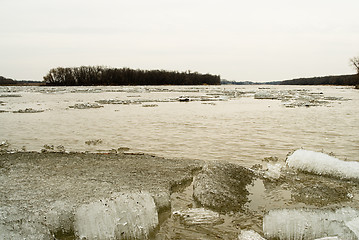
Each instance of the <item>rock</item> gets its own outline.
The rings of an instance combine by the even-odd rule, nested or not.
[[[248,169],[241,166],[229,163],[209,163],[204,166],[202,170],[194,179],[194,191],[193,195],[195,199],[204,206],[220,211],[237,211],[241,209],[243,205],[247,202],[249,193],[246,186],[252,182],[254,174]]]

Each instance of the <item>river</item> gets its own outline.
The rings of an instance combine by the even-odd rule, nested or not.
[[[57,146],[62,145],[67,151],[91,151],[117,149],[125,147],[137,152],[149,153],[161,156],[226,161],[239,163],[250,166],[265,158],[274,156],[283,159],[289,152],[299,148],[334,153],[338,158],[358,161],[359,143],[359,91],[349,87],[319,86],[270,86],[266,89],[261,89],[257,86],[175,86],[153,87],[138,86],[134,87],[0,87],[1,115],[0,141],[7,141],[11,148],[20,149],[25,146],[26,150],[40,151],[45,144]],[[76,109],[71,107],[77,104],[96,104],[97,108]],[[25,108],[42,112],[34,113],[13,113]],[[187,96],[189,101],[177,101],[180,96]],[[276,99],[261,99],[266,94]],[[116,104],[97,104],[96,101],[111,103]],[[264,93],[256,98],[254,93]]]

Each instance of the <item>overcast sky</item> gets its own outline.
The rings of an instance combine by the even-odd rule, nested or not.
[[[145,69],[160,69],[184,71],[188,70],[221,75],[223,79],[241,81],[262,81],[279,80],[306,77],[356,73],[349,65],[349,58],[359,55],[359,0],[177,0],[14,0],[0,0],[0,76],[16,79],[40,80],[52,68],[60,66],[67,67],[87,65],[101,65],[120,68],[125,67]]]

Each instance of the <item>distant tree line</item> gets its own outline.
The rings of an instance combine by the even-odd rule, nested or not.
[[[14,80],[9,78],[6,78],[2,76],[0,76],[0,85],[14,85],[18,83]]]
[[[82,66],[80,67],[70,67],[66,68],[60,67],[51,69],[47,75],[43,77],[45,85],[65,86],[75,86],[84,85],[88,86],[93,85],[200,85],[204,84],[213,85],[220,85],[220,75],[202,74],[188,71],[184,72],[160,70],[136,70],[128,68],[111,68],[99,66]]]
[[[278,81],[264,82],[253,82],[247,81],[241,82],[231,81],[227,81],[225,80],[220,83],[222,84],[243,85],[264,85],[262,84],[269,85],[359,85],[359,74],[355,74],[353,75],[347,75],[331,76],[317,77],[305,78],[301,78],[289,80]]]
[[[351,75],[347,75],[329,76],[319,77],[305,78],[301,78],[290,80],[285,80],[278,83],[281,85],[354,85],[352,86],[357,85],[359,84],[359,78],[358,74],[355,74]]]
[[[14,80],[10,78],[6,78],[2,76],[0,76],[0,85],[5,86],[15,86],[13,85],[22,86],[29,86],[27,85],[36,86],[41,85],[42,82],[38,81],[24,80]]]

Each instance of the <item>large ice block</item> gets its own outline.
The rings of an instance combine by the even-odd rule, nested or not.
[[[328,237],[336,237],[340,239],[353,240],[357,240],[359,236],[357,231],[358,225],[359,210],[347,207],[334,210],[308,209],[287,209],[273,210],[266,214],[263,220],[263,230],[266,238],[272,239],[289,240],[314,239]]]
[[[151,232],[155,229],[158,224],[158,215],[154,201],[150,194],[147,192],[136,192],[132,193],[121,193],[116,195],[109,199],[104,199],[84,205],[78,208],[75,214],[75,219],[74,226],[76,236],[80,239],[84,239],[88,240],[97,239],[105,240],[112,239],[144,239],[148,237]]]
[[[289,167],[302,171],[308,172],[320,175],[325,175],[343,179],[352,179],[359,180],[359,162],[351,161],[343,161],[336,158],[320,152],[316,152],[307,150],[299,149],[287,158],[287,163]]]

